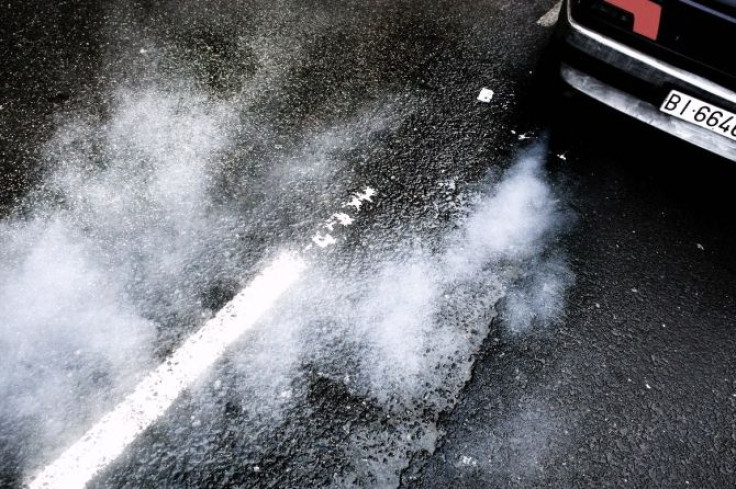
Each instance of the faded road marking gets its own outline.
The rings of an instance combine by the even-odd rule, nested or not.
[[[259,275],[212,319],[193,335],[161,365],[143,379],[129,396],[111,412],[106,415],[79,440],[26,484],[29,489],[81,489],[119,456],[141,434],[158,420],[180,395],[208,370],[225,353],[228,348],[255,325],[258,320],[299,278],[307,266],[304,260],[294,255],[284,254]]]
[[[330,232],[323,235],[320,231],[312,237],[312,243],[321,248],[326,248],[337,244],[337,239],[331,234],[337,225],[344,227],[348,227],[355,223],[355,219],[349,215],[343,212],[337,212],[330,217],[322,226]],[[365,202],[373,202],[373,198],[378,194],[376,190],[367,186],[363,192],[357,192],[352,194],[349,201],[343,204],[342,208],[352,207],[355,213],[360,212],[362,207]],[[312,248],[311,244],[304,249],[308,251]]]
[[[367,187],[364,192],[360,193],[361,192],[356,193],[352,196],[351,200],[343,205],[344,208],[349,207],[353,207],[356,211],[360,210],[364,202],[372,202],[372,197],[374,197],[377,193],[372,187]]]
[[[323,235],[319,233],[313,237],[312,240],[314,244],[321,248],[325,248],[333,245],[337,243],[337,241],[331,234],[327,234]]]
[[[559,17],[561,10],[562,4],[562,0],[560,0],[555,6],[538,20],[537,24],[544,27],[552,27],[557,21]]]

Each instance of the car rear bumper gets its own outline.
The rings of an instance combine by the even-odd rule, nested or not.
[[[732,112],[736,112],[736,92],[699,75],[671,65],[600,34],[579,24],[572,18],[568,2],[561,13],[559,35],[561,36],[563,61],[561,65],[561,77],[573,88],[613,108],[661,130],[728,159],[736,161],[736,142],[705,129],[662,113],[659,108],[671,90],[676,89]]]

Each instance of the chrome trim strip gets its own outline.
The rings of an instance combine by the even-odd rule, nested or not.
[[[730,102],[736,105],[736,93],[707,79],[687,71],[675,67],[595,32],[581,25],[573,20],[571,12],[571,0],[567,2],[567,16],[570,27],[579,33],[622,54],[637,60],[682,81]]]
[[[561,69],[561,74],[566,83],[577,90],[616,110],[694,145],[736,162],[736,145],[731,140],[693,124],[673,117],[661,112],[654,106],[622,91],[604,83],[597,79],[563,63]]]
[[[734,23],[734,17],[716,9],[712,7],[705,5],[701,2],[696,2],[692,0],[681,0],[682,2],[695,9],[707,12],[712,15],[716,16],[724,20]]]

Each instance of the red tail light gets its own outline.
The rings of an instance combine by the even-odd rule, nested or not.
[[[651,0],[603,0],[607,3],[632,14],[634,18],[633,32],[653,40],[657,40],[659,33],[659,29],[661,20],[662,6]]]

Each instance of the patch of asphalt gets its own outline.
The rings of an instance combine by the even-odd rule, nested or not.
[[[567,100],[569,112],[559,116],[553,152],[566,152],[567,160],[551,160],[550,172],[569,189],[568,197],[578,216],[574,231],[564,241],[577,277],[565,317],[549,331],[492,345],[476,364],[473,380],[456,408],[440,426],[447,434],[436,452],[417,458],[402,480],[405,487],[616,487],[630,485],[681,487],[731,487],[736,481],[732,460],[736,457],[736,371],[732,359],[736,353],[736,308],[733,216],[727,211],[733,206],[731,188],[736,179],[733,166],[583,100]]]

